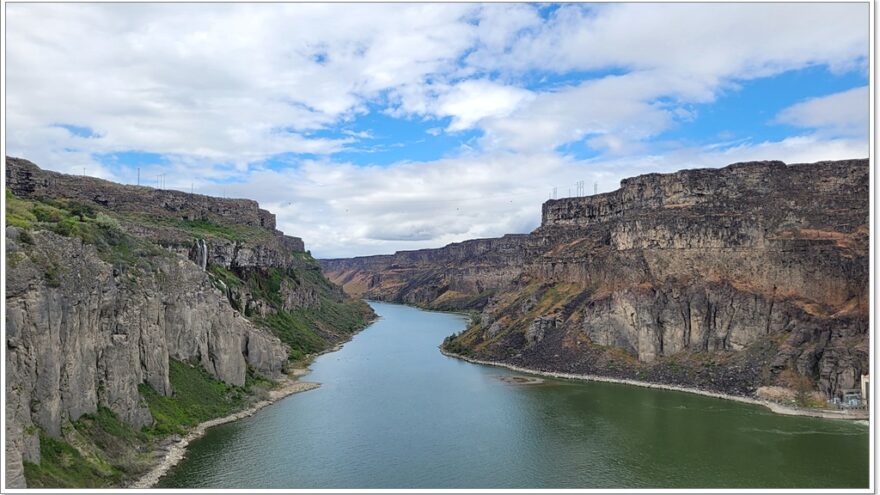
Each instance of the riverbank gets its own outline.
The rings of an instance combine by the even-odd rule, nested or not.
[[[204,435],[209,428],[241,419],[251,416],[261,409],[283,398],[293,394],[307,391],[320,387],[319,383],[298,381],[296,378],[308,373],[308,369],[296,369],[291,372],[292,378],[288,378],[280,382],[280,387],[270,390],[268,398],[258,402],[248,408],[230,415],[206,421],[198,425],[183,438],[177,442],[167,446],[164,455],[157,465],[134,483],[128,488],[144,489],[151,488],[173,467],[182,460],[186,453],[187,445]]]
[[[309,373],[308,365],[318,357],[324,354],[338,351],[358,333],[368,327],[379,319],[378,315],[368,320],[364,327],[332,347],[310,355],[298,363],[296,368],[289,371],[287,378],[278,382],[279,386],[268,392],[268,398],[258,402],[248,408],[226,416],[209,420],[199,424],[183,438],[176,442],[164,445],[158,449],[161,459],[152,469],[127,487],[141,489],[152,488],[166,473],[183,459],[188,445],[205,434],[209,428],[231,422],[251,416],[261,409],[291,395],[320,387],[320,383],[298,381],[299,378]]]
[[[740,396],[682,386],[654,383],[636,380],[607,377],[596,375],[566,373],[536,370],[517,366],[502,362],[482,360],[446,351],[441,346],[439,350],[443,355],[477,364],[507,368],[513,371],[535,375],[558,378],[623,384],[649,388],[660,389],[684,392],[744,403],[763,406],[776,414],[814,417],[828,419],[859,420],[866,421],[870,418],[868,411],[843,410],[815,410],[798,408],[750,397]]]

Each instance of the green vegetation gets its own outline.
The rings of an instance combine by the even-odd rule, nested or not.
[[[208,267],[208,271],[215,277],[223,282],[228,287],[234,288],[241,287],[244,282],[233,272],[228,270],[222,266],[218,265],[212,265]]]
[[[21,236],[22,242],[32,244],[32,236],[27,230],[48,230],[66,237],[78,237],[85,243],[94,245],[102,259],[113,264],[126,264],[135,265],[146,257],[162,255],[163,251],[159,247],[126,234],[122,229],[117,219],[90,205],[62,199],[46,200],[41,201],[19,199],[7,188],[6,193],[7,207],[6,218],[8,225],[13,225],[26,230]],[[47,268],[47,279],[50,284],[58,284],[57,267],[52,268],[51,264]]]
[[[274,382],[258,377],[249,371],[245,385],[241,387],[232,386],[216,379],[201,367],[175,360],[169,360],[169,376],[174,394],[170,397],[164,397],[147,384],[140,385],[140,391],[145,400],[154,419],[154,424],[144,429],[144,433],[150,438],[174,433],[183,434],[191,427],[207,420],[228,415],[238,410],[245,408],[255,395],[259,395],[259,389],[269,389]]]
[[[280,310],[275,313],[263,318],[257,318],[257,322],[263,324],[291,348],[290,360],[300,360],[306,355],[326,350],[330,344],[321,334],[351,334],[367,324],[367,313],[363,303],[359,301],[335,301],[321,295],[321,302],[317,308],[308,308],[291,311]]]
[[[96,413],[84,415],[64,428],[63,438],[54,438],[39,429],[41,459],[39,464],[24,462],[27,485],[32,488],[73,487],[118,487],[147,469],[149,459],[145,451],[148,444],[147,436],[124,423],[108,408],[99,407]]]
[[[63,438],[53,438],[38,428],[34,428],[40,435],[41,460],[39,464],[24,462],[25,476],[30,488],[79,487],[119,487],[147,472],[152,458],[150,452],[156,440],[169,434],[185,434],[188,428],[207,420],[227,415],[246,407],[266,390],[274,386],[274,382],[258,376],[249,370],[245,385],[241,387],[231,386],[215,379],[199,366],[171,360],[169,364],[169,375],[174,393],[171,397],[161,396],[148,385],[141,385],[140,390],[154,418],[154,424],[138,431],[121,421],[109,408],[99,407],[96,413],[84,415],[63,429]]]
[[[306,317],[303,311],[289,312],[281,311],[258,320],[267,327],[277,336],[291,347],[290,360],[301,360],[308,354],[319,352],[327,348],[328,344],[326,340],[317,334],[314,329],[314,325],[311,319]]]
[[[52,438],[38,428],[42,457],[40,463],[25,463],[25,476],[30,487],[120,487],[143,474],[152,461],[152,452],[157,440],[171,434],[183,434],[199,423],[244,409],[265,395],[275,384],[249,370],[244,386],[231,386],[216,379],[200,366],[172,360],[168,363],[173,396],[165,397],[148,385],[140,384],[139,391],[154,420],[153,424],[137,432],[103,407],[66,425],[60,438]],[[273,235],[269,229],[240,225],[220,225],[204,220],[189,220],[133,214],[119,215],[97,204],[85,204],[65,199],[35,200],[18,198],[6,189],[6,222],[22,229],[18,238],[23,248],[6,259],[11,267],[28,259],[40,268],[48,286],[60,286],[70,278],[69,267],[58,255],[44,249],[36,239],[47,232],[78,239],[93,246],[104,261],[124,267],[125,279],[136,283],[144,273],[150,272],[157,256],[172,256],[149,236],[136,237],[126,232],[138,232],[145,226],[161,226],[180,230],[196,238],[216,238],[252,243]],[[237,308],[242,301],[252,298],[261,299],[271,310],[264,316],[247,314],[255,323],[263,325],[291,347],[291,361],[300,361],[365,326],[372,312],[365,303],[348,299],[321,274],[318,262],[307,252],[292,253],[292,266],[285,268],[234,270],[211,264],[208,269],[217,286],[225,285],[230,302]],[[284,307],[291,294],[308,301],[308,308]],[[151,270],[160,284],[167,274],[159,270]],[[173,242],[180,242],[180,234],[171,236]]]
[[[271,268],[264,270],[253,270],[239,276],[221,268],[211,268],[211,272],[230,286],[244,285],[253,298],[264,300],[273,310],[266,317],[252,314],[250,308],[245,308],[245,315],[269,329],[291,348],[290,360],[297,361],[308,355],[326,350],[331,344],[331,338],[350,334],[364,327],[372,313],[366,303],[345,298],[322,274],[318,263],[309,253],[292,253],[298,264],[287,269]],[[293,309],[284,307],[285,291],[296,291],[305,294],[314,294],[317,299],[316,303],[306,307]]]
[[[465,330],[461,332],[453,334],[445,338],[442,344],[443,349],[448,352],[464,356],[469,356],[472,352],[470,348],[461,342],[458,338],[465,334]]]
[[[265,240],[273,235],[271,231],[258,226],[235,224],[220,224],[204,219],[184,219],[172,217],[141,214],[126,214],[123,218],[134,223],[146,225],[169,227],[181,230],[189,234],[193,239],[203,239],[220,238],[238,242]]]
[[[39,464],[24,462],[25,477],[30,488],[55,487],[99,487],[120,486],[122,479],[122,472],[99,457],[88,459],[66,441],[53,438],[40,431],[40,445],[41,459]]]
[[[247,285],[253,297],[266,301],[274,308],[280,308],[282,304],[281,293],[281,284],[286,275],[283,271],[277,268],[271,268],[267,270],[250,272],[247,276]]]
[[[10,189],[6,187],[5,192],[6,206],[5,217],[7,226],[13,226],[25,229],[31,228],[32,224],[37,221],[35,216],[32,211],[32,203],[28,201],[22,200],[12,194]]]

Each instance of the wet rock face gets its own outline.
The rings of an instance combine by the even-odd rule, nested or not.
[[[391,301],[416,302],[440,308],[449,299],[470,302],[483,312],[468,341],[480,344],[479,357],[562,371],[605,374],[700,386],[736,393],[752,393],[759,385],[772,385],[782,371],[790,368],[811,379],[817,389],[830,397],[858,384],[860,375],[868,372],[868,261],[869,167],[867,159],[792,165],[776,162],[739,163],[720,169],[686,170],[671,174],[650,174],[623,180],[619,190],[593,196],[546,201],[542,208],[542,225],[529,235],[469,241],[438,249],[321,262],[326,274],[349,291]],[[565,288],[564,296],[554,295],[553,288]]]

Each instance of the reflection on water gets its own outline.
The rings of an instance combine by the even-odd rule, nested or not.
[[[249,418],[211,429],[205,437],[191,444],[187,458],[160,482],[160,487],[269,488],[316,488],[647,487],[868,487],[868,427],[847,422],[775,415],[760,407],[683,393],[613,384],[546,379],[542,384],[526,385],[499,380],[498,376],[523,376],[503,369],[467,363],[441,355],[436,347],[444,337],[466,326],[462,317],[389,304],[370,303],[383,318],[357,336],[340,351],[318,357],[307,380],[322,382],[321,388],[284,399]]]

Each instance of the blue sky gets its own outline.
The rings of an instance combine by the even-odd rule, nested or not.
[[[277,214],[282,230],[302,237],[317,256],[349,256],[437,246],[465,239],[529,231],[538,225],[541,203],[555,186],[561,196],[579,179],[602,190],[613,190],[621,178],[641,173],[723,165],[741,160],[772,159],[800,162],[868,155],[868,4],[420,4],[406,5],[12,4],[7,7],[7,154],[31,159],[43,167],[135,183],[139,168],[143,184],[155,185],[155,176],[165,174],[165,187],[253,198]]]

